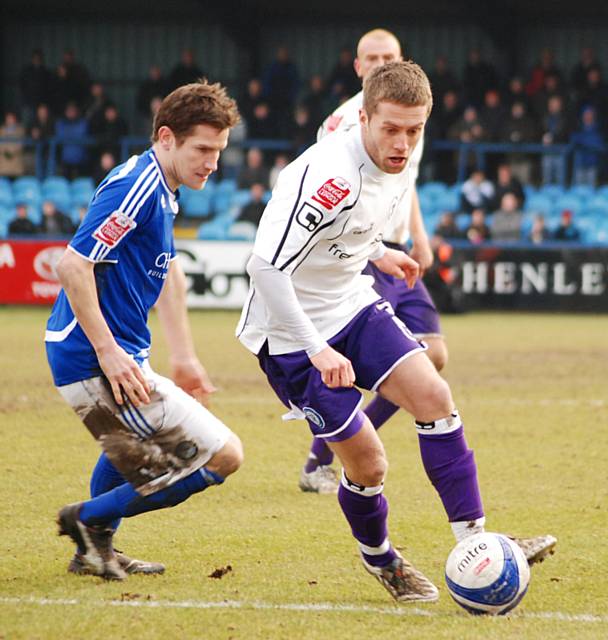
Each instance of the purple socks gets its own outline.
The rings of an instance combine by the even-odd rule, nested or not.
[[[474,520],[483,516],[483,508],[477,480],[477,474],[473,451],[468,449],[462,425],[453,431],[436,435],[428,435],[418,434],[421,456],[426,473],[439,494],[450,522],[469,520]]]

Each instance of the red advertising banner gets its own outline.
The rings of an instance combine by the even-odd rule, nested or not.
[[[67,241],[58,241],[0,240],[0,304],[48,304],[53,303],[61,288],[55,272],[55,266],[67,247]]]

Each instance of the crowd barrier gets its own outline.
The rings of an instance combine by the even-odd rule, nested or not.
[[[549,244],[532,248],[528,245],[506,245],[488,244],[475,246],[457,242],[444,245],[439,253],[441,260],[428,276],[428,284],[442,310],[502,309],[607,312],[608,308],[608,246]],[[240,309],[245,301],[248,290],[248,279],[245,268],[253,246],[248,242],[221,242],[190,240],[176,240],[176,247],[187,277],[189,308]],[[51,304],[61,289],[54,268],[68,241],[0,240],[0,304]]]

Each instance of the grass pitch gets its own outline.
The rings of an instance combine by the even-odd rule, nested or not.
[[[475,450],[489,529],[523,535],[550,532],[559,538],[557,554],[533,570],[529,592],[515,612],[504,618],[472,618],[451,601],[443,582],[443,564],[454,543],[439,501],[421,469],[415,432],[407,414],[398,415],[380,431],[391,464],[385,490],[390,502],[391,539],[441,588],[440,603],[423,606],[396,605],[359,564],[356,547],[334,497],[300,493],[296,481],[310,441],[305,423],[281,423],[282,406],[273,396],[254,360],[232,336],[237,317],[236,313],[192,312],[191,317],[199,353],[219,389],[212,409],[239,434],[245,446],[246,464],[222,487],[212,489],[173,509],[148,514],[123,522],[116,544],[132,555],[166,562],[168,572],[162,577],[131,577],[123,583],[105,583],[97,578],[72,576],[65,573],[71,550],[68,540],[56,537],[55,514],[62,505],[86,497],[89,474],[98,456],[97,446],[53,388],[46,364],[42,339],[48,309],[0,308],[0,451],[2,523],[0,542],[0,638],[70,639],[75,638],[338,638],[593,639],[608,638],[608,554],[606,540],[608,500],[608,337],[606,316],[541,314],[479,314],[445,317],[442,322],[451,352],[446,373]],[[166,374],[164,345],[154,318],[154,368]],[[221,568],[228,570],[221,578],[208,577]]]

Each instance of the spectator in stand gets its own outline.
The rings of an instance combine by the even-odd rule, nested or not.
[[[311,122],[317,125],[324,120],[325,116],[328,111],[326,107],[326,95],[324,83],[322,78],[319,74],[315,74],[310,77],[308,91],[300,103],[306,107],[309,113],[309,117]]]
[[[542,121],[542,143],[548,146],[556,144],[567,144],[570,137],[570,127],[569,118],[564,109],[564,101],[560,95],[553,95],[548,99],[547,106],[547,112]],[[542,170],[542,183],[547,184],[558,183],[563,178],[562,174],[563,164],[562,155],[547,153],[542,156],[541,164]]]
[[[578,108],[579,114],[585,107],[593,107],[595,111],[597,122],[602,132],[606,133],[608,129],[606,117],[608,110],[608,87],[603,81],[600,68],[590,68],[587,74],[587,82],[585,87],[579,95]]]
[[[68,49],[64,51],[62,65],[65,70],[65,78],[64,89],[66,102],[74,102],[81,110],[84,108],[90,92],[91,80],[89,72],[85,66],[77,61],[73,49]]]
[[[573,169],[573,184],[587,184],[595,187],[598,179],[600,162],[605,151],[604,139],[597,122],[595,108],[587,107],[582,111],[580,128],[572,134],[570,140],[575,145]]]
[[[275,158],[273,166],[270,170],[269,179],[269,183],[270,189],[273,189],[280,173],[287,165],[291,161],[288,155],[284,153],[279,153]]]
[[[518,203],[518,208],[522,209],[525,202],[525,193],[521,182],[514,176],[510,165],[506,163],[501,163],[497,169],[497,177],[494,190],[494,198],[490,207],[492,209],[498,209],[505,193],[512,193],[516,196]]]
[[[0,128],[0,138],[6,138],[10,140],[0,142],[0,176],[17,177],[23,175],[25,170],[23,145],[21,140],[25,135],[25,128],[18,120],[16,112],[8,110],[5,114],[4,120]],[[9,139],[15,139],[14,142]]]
[[[280,46],[277,50],[275,59],[265,70],[263,77],[263,94],[268,103],[279,128],[280,136],[283,137],[287,135],[299,88],[299,73],[295,64],[291,61],[289,50],[286,46]]]
[[[41,103],[36,107],[35,115],[28,133],[30,137],[37,141],[45,142],[47,140],[55,134],[55,122],[47,104]]]
[[[295,109],[293,121],[289,134],[289,138],[296,155],[300,154],[308,147],[316,141],[316,135],[318,126],[318,122],[312,122],[307,108],[303,105],[298,105]]]
[[[117,164],[117,160],[113,153],[109,151],[104,151],[101,155],[92,176],[95,184],[99,184]]]
[[[125,119],[121,116],[117,107],[113,103],[109,103],[106,107],[103,114],[103,118],[96,133],[99,153],[106,151],[110,151],[117,159],[120,155],[120,138],[127,135],[128,131],[128,127]]]
[[[564,210],[561,214],[560,219],[560,223],[555,232],[554,239],[559,241],[580,242],[581,238],[580,230],[573,224],[573,213],[569,210]]]
[[[219,171],[222,179],[233,179],[237,177],[245,158],[245,154],[241,145],[248,137],[247,125],[244,119],[241,118],[237,124],[231,129],[227,147],[221,154]]]
[[[102,127],[106,107],[112,103],[110,99],[106,94],[104,86],[98,82],[94,82],[91,86],[88,100],[83,113],[88,123],[89,131],[92,135],[98,135]]]
[[[489,90],[498,88],[499,84],[498,77],[496,70],[491,63],[482,60],[481,53],[478,48],[473,48],[469,52],[463,75],[463,84],[465,99],[467,103],[477,107],[481,107],[485,93]]]
[[[505,193],[502,199],[500,209],[494,212],[492,216],[491,227],[491,236],[492,240],[502,242],[518,242],[521,238],[521,231],[523,215],[518,205],[517,197],[512,193]]]
[[[61,117],[64,112],[68,102],[67,95],[67,70],[64,64],[60,64],[52,76],[52,80],[50,92],[49,106],[52,112],[55,117]]]
[[[9,224],[8,231],[9,235],[33,235],[37,233],[37,228],[33,221],[28,217],[28,213],[26,205],[22,203],[18,203],[16,207],[16,214],[14,219]]]
[[[259,139],[272,139],[281,137],[281,131],[271,116],[270,108],[266,102],[259,102],[254,108],[252,120],[247,121],[248,134],[250,139],[258,140]]]
[[[239,101],[239,110],[243,119],[246,121],[248,128],[254,119],[254,113],[257,106],[261,103],[265,103],[263,96],[263,87],[261,81],[257,78],[253,78],[248,81],[246,92]]]
[[[88,169],[89,155],[85,145],[78,142],[83,138],[86,138],[89,134],[88,124],[85,118],[81,116],[78,106],[74,102],[70,102],[66,107],[64,117],[59,119],[56,124],[56,135],[62,143],[60,159],[64,176],[70,179],[86,174]]]
[[[532,69],[528,83],[526,85],[526,92],[529,96],[533,96],[543,90],[545,79],[549,74],[561,79],[562,73],[555,63],[555,58],[554,51],[549,48],[543,48],[540,54],[540,59],[536,66]]]
[[[51,95],[53,79],[51,71],[44,65],[43,53],[39,48],[33,51],[30,63],[21,69],[19,81],[23,108],[23,114],[24,122],[27,126],[31,126],[35,111],[39,104],[49,102]]]
[[[189,48],[182,49],[181,59],[171,71],[167,80],[167,93],[169,93],[178,87],[195,82],[199,79],[207,75],[197,64],[194,59],[194,55],[193,50]]]
[[[338,60],[328,78],[327,85],[330,91],[343,98],[349,98],[360,91],[361,87],[361,80],[358,78],[354,68],[354,60],[352,50],[348,47],[342,47],[340,51]],[[317,123],[322,121],[326,112],[324,110],[318,119],[313,120]]]
[[[269,188],[269,170],[264,163],[264,156],[259,148],[253,147],[248,150],[246,158],[246,165],[242,168],[237,181],[238,189],[250,189],[252,185],[258,183],[263,185],[265,190]]]
[[[428,120],[425,129],[425,142],[448,139],[448,133],[462,115],[462,111],[457,93],[453,91],[447,91],[444,95],[441,103],[433,108],[433,117]],[[422,168],[428,180],[439,180],[450,183],[456,181],[457,153],[452,151],[436,151],[432,149],[432,145],[428,144],[424,163]]]
[[[266,205],[263,200],[265,193],[265,188],[263,184],[255,183],[250,186],[250,200],[241,209],[238,216],[235,221],[238,222],[249,222],[257,227],[260,219],[265,209]]]
[[[484,136],[484,130],[478,115],[477,109],[473,106],[467,106],[462,115],[450,128],[447,133],[447,138],[463,142],[478,142],[483,140]]]
[[[439,221],[435,229],[434,233],[442,238],[449,239],[455,239],[462,238],[462,233],[456,223],[455,217],[456,217],[454,212],[446,211],[441,214]]]
[[[471,174],[469,178],[463,183],[461,191],[461,207],[464,212],[470,213],[475,209],[482,209],[486,212],[491,205],[494,195],[494,186],[491,181],[487,180],[483,171],[479,170],[475,170]]]
[[[473,209],[471,216],[471,223],[466,230],[466,238],[473,244],[480,244],[489,240],[491,236],[490,229],[486,223],[485,213],[483,209]]]
[[[149,67],[148,78],[138,87],[136,99],[136,106],[138,114],[144,117],[148,117],[150,108],[150,104],[153,98],[157,97],[161,99],[167,94],[166,89],[166,81],[162,74],[161,68],[155,64]]]
[[[444,55],[440,55],[436,57],[434,69],[430,77],[431,86],[433,90],[433,97],[434,103],[439,104],[442,102],[445,94],[450,91],[456,93],[460,91],[460,84],[454,72],[448,67],[448,58]]]
[[[540,137],[539,130],[536,123],[532,117],[528,114],[526,105],[521,102],[515,102],[511,107],[510,115],[503,124],[500,135],[501,139],[505,142],[518,144],[538,142]],[[519,178],[521,182],[527,184],[531,182],[532,172],[532,160],[529,155],[519,152],[512,152],[507,155],[507,160],[512,167],[512,173]]]
[[[520,102],[529,107],[530,101],[526,93],[523,79],[519,76],[514,76],[509,81],[504,101],[505,105],[510,109],[515,102]]]
[[[548,102],[553,97],[558,95],[562,100],[565,107],[568,103],[568,97],[566,92],[559,77],[553,74],[545,75],[543,89],[536,94],[533,98],[533,111],[538,121],[542,121],[547,114],[548,110]]]
[[[483,129],[485,141],[496,142],[500,141],[500,132],[508,112],[506,108],[502,105],[500,93],[495,89],[489,89],[484,96],[484,103],[479,113],[479,120]]]
[[[42,220],[39,227],[39,233],[47,235],[70,235],[74,233],[75,227],[69,217],[65,214],[57,209],[55,205],[50,201],[47,200],[42,202]]]
[[[528,238],[532,244],[542,244],[550,239],[550,233],[546,226],[544,215],[539,213],[534,216],[532,226]]]
[[[601,71],[601,64],[597,59],[595,51],[592,47],[584,47],[581,51],[580,59],[579,61],[572,70],[571,77],[571,85],[575,93],[579,94],[585,90],[587,84],[588,74],[589,70],[594,69]]]

